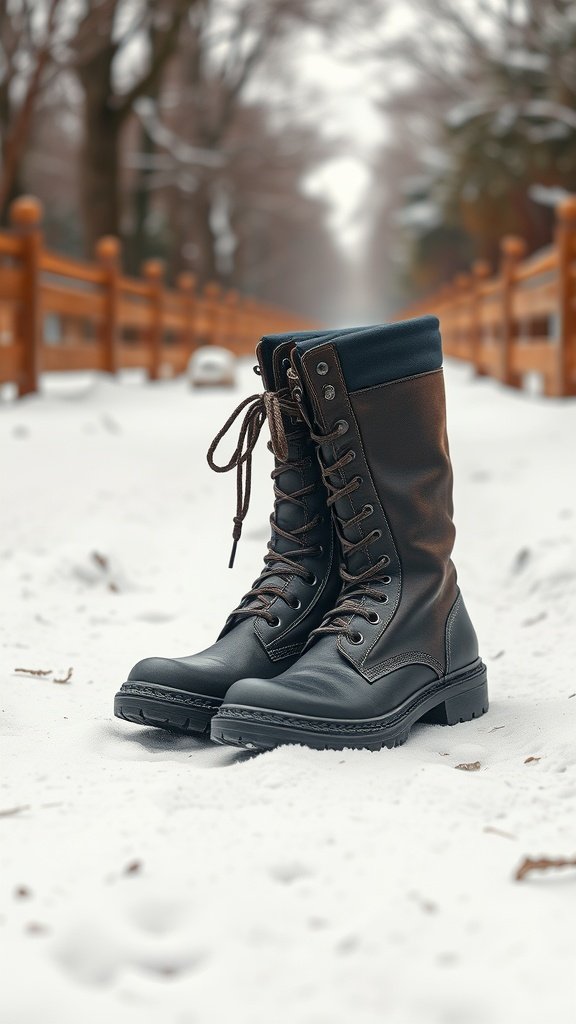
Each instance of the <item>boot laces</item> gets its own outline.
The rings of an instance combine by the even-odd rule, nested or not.
[[[322,476],[328,493],[327,504],[332,510],[334,526],[344,557],[339,572],[345,585],[334,608],[325,615],[321,625],[311,632],[309,641],[315,636],[330,634],[344,635],[353,642],[361,642],[363,636],[351,627],[350,618],[357,615],[372,623],[379,621],[379,615],[365,604],[365,597],[385,604],[389,597],[374,585],[391,583],[391,577],[384,572],[390,561],[389,555],[383,555],[377,562],[358,574],[350,573],[346,567],[346,559],[358,551],[365,550],[381,537],[381,531],[376,528],[356,542],[349,541],[344,534],[344,529],[358,525],[372,515],[374,508],[366,503],[358,513],[347,519],[336,513],[335,504],[342,498],[354,493],[362,484],[361,476],[355,476],[346,483],[343,471],[355,458],[355,451],[350,449],[328,466],[324,464],[319,448],[318,453]],[[349,429],[345,421],[339,421],[334,430],[325,434],[316,434],[311,430],[311,437],[317,445],[327,445],[337,440]],[[335,485],[330,478],[339,473],[343,484]]]
[[[319,545],[309,546],[306,535],[322,520],[320,513],[299,527],[287,531],[278,524],[276,515],[279,502],[287,502],[306,510],[305,498],[316,490],[315,482],[287,493],[278,485],[277,480],[284,473],[290,470],[298,471],[309,465],[309,458],[289,458],[289,442],[297,442],[305,436],[299,408],[291,399],[288,387],[275,392],[269,391],[248,397],[237,406],[213,440],[207,454],[208,463],[215,472],[222,473],[236,469],[236,513],[233,519],[233,542],[229,565],[232,568],[251,498],[252,459],[264,422],[268,420],[271,438],[266,447],[274,454],[277,464],[271,474],[274,485],[275,506],[270,521],[273,535],[281,537],[294,547],[284,552],[276,552],[271,539],[264,559],[265,568],[243,599],[242,604],[230,615],[259,615],[274,625],[278,619],[268,610],[272,600],[279,596],[293,607],[297,607],[284,590],[272,581],[272,577],[286,578],[296,575],[310,583],[313,574],[299,561],[306,557],[315,557],[323,552]],[[221,465],[215,461],[216,449],[245,409],[237,443],[228,462]],[[283,415],[295,423],[295,429],[286,432]],[[245,603],[251,599],[256,599],[261,603],[246,607]]]

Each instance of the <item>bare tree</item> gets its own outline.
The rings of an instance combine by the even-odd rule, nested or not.
[[[0,176],[0,217],[5,218],[7,206],[17,190],[17,181],[21,163],[30,135],[36,105],[44,84],[47,70],[52,58],[52,50],[58,27],[58,15],[62,5],[61,0],[48,0],[39,18],[37,10],[25,0],[16,0],[12,3],[3,0],[0,4],[0,122],[2,165]]]
[[[473,0],[465,5],[457,0],[414,0],[419,22],[404,38],[381,50],[382,61],[411,70],[402,89],[390,94],[383,105],[384,116],[393,126],[393,142],[384,149],[379,169],[389,181],[392,168],[403,167],[416,176],[415,184],[398,197],[395,233],[403,239],[406,277],[418,291],[430,288],[478,255],[495,261],[503,233],[522,233],[532,249],[548,242],[552,227],[552,211],[545,198],[576,187],[576,27],[571,0]]]
[[[153,5],[143,2],[127,5],[121,0],[97,0],[88,5],[71,42],[74,67],[82,87],[84,100],[84,128],[81,158],[81,183],[83,214],[87,247],[91,247],[99,236],[106,233],[119,234],[121,226],[120,167],[120,148],[122,132],[137,100],[156,89],[170,59],[176,50],[184,17],[200,0],[163,0]],[[118,84],[118,70],[125,62],[127,49],[137,36],[141,39],[146,52],[142,65],[124,88]]]
[[[156,140],[156,150],[173,158],[172,176],[183,215],[178,219],[176,245],[181,246],[193,234],[195,247],[194,268],[201,279],[222,278],[230,274],[220,259],[222,232],[231,230],[233,197],[236,193],[232,182],[238,157],[238,140],[230,144],[238,123],[244,118],[249,90],[258,75],[265,82],[266,72],[277,77],[277,65],[282,63],[282,47],[294,38],[295,30],[314,26],[329,36],[340,28],[348,13],[337,0],[239,0],[231,5],[218,0],[200,0],[183,26],[179,50],[157,104],[147,112],[147,130]],[[139,193],[140,226],[135,228],[141,237],[141,217],[147,217],[149,206]],[[145,172],[149,193],[155,180],[167,181],[166,175],[153,176]],[[366,10],[373,0],[363,0],[359,7]],[[248,130],[244,143],[249,146]]]

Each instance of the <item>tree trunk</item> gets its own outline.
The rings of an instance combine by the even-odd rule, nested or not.
[[[0,226],[7,228],[10,224],[9,216],[10,206],[14,199],[21,195],[23,190],[20,177],[20,167],[17,167],[12,174],[10,182],[9,190],[6,195],[4,203],[0,211]],[[2,164],[5,165],[4,151],[2,154]]]
[[[99,87],[98,77],[90,74],[81,75],[83,80],[85,109],[84,136],[81,153],[81,197],[85,235],[85,248],[88,256],[92,255],[96,241],[103,235],[120,235],[120,176],[119,172],[121,120],[117,112],[110,108],[107,93]]]
[[[206,181],[200,181],[196,190],[191,199],[191,239],[197,247],[197,257],[194,269],[200,281],[216,280],[218,276],[216,253],[216,239],[211,224],[212,205],[210,183]]]
[[[153,254],[151,250],[147,224],[150,211],[150,181],[152,174],[150,168],[143,166],[136,171],[133,189],[132,209],[133,213],[132,229],[126,241],[126,269],[130,274],[138,275],[143,261]],[[143,124],[140,129],[140,141],[135,148],[136,152],[144,157],[152,157],[156,151],[155,145]]]

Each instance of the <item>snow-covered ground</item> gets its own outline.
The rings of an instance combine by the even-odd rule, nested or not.
[[[64,376],[47,380],[44,395],[0,406],[1,754],[0,1017],[5,1024],[376,1024],[572,1024],[576,1018],[575,869],[551,870],[514,880],[524,856],[576,856],[576,401],[554,402],[503,390],[492,381],[473,382],[466,367],[448,367],[449,423],[456,478],[457,566],[489,670],[492,710],[481,721],[455,727],[417,726],[405,747],[379,752],[320,752],[288,747],[257,756],[126,724],[112,718],[112,695],[134,661],[148,654],[187,654],[208,644],[259,568],[268,533],[270,456],[261,444],[253,503],[233,574],[226,566],[235,496],[234,479],[211,474],[204,457],[208,443],[238,400],[261,386],[245,365],[238,391],[191,393],[183,380],[156,384]],[[17,668],[45,670],[46,676],[25,676]],[[457,769],[478,761],[476,772]]]

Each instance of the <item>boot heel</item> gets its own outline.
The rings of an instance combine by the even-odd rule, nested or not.
[[[435,711],[440,714],[440,719],[450,725],[466,722],[479,717],[488,711],[489,703],[487,683],[485,682],[480,685],[447,699]]]

